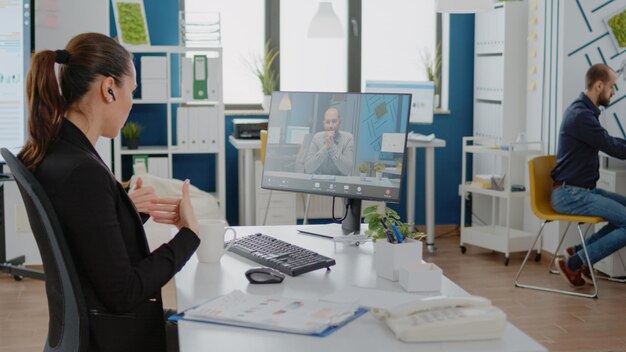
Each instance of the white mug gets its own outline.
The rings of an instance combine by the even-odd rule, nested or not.
[[[228,226],[227,222],[225,220],[217,219],[207,219],[205,220],[199,220],[199,237],[201,242],[196,252],[199,262],[206,263],[214,263],[219,262],[222,256],[223,256],[230,245],[226,247],[224,246],[225,240],[225,232],[232,229],[233,235],[233,240],[237,238],[236,230]]]

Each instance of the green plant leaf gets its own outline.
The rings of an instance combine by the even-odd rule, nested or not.
[[[272,67],[273,63],[278,57],[280,53],[279,51],[271,47],[271,43],[269,40],[265,43],[263,55],[259,57],[254,57],[248,61],[248,65],[253,74],[258,78],[261,84],[262,91],[264,95],[269,95],[278,88],[279,77]]]
[[[363,210],[363,214],[368,214],[374,212],[376,212],[378,209],[378,205],[376,204],[368,207]]]

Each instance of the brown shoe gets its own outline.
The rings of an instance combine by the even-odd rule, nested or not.
[[[587,266],[583,266],[582,270],[581,271],[581,276],[585,282],[589,285],[593,285],[593,280],[591,275],[590,270]]]
[[[584,281],[589,285],[593,285],[593,281],[589,268],[585,265],[583,265],[583,267],[581,271],[581,276]],[[565,252],[564,258],[564,262],[567,262],[568,258],[576,254],[576,252],[573,247],[568,247]]]
[[[555,264],[561,276],[568,282],[570,286],[575,287],[580,287],[585,286],[585,281],[581,275],[581,270],[571,271],[567,266],[566,262],[560,257],[558,257]]]

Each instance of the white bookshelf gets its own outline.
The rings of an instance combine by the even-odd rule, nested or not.
[[[164,126],[167,136],[166,144],[154,146],[140,145],[138,149],[129,150],[122,145],[121,134],[113,140],[114,172],[117,179],[130,178],[130,175],[122,175],[122,158],[134,155],[153,155],[167,158],[167,176],[171,178],[174,170],[173,156],[181,154],[215,154],[215,178],[216,182],[214,196],[218,201],[223,215],[225,216],[226,205],[225,154],[225,138],[222,67],[222,47],[203,47],[193,48],[178,46],[146,46],[127,48],[134,54],[155,54],[165,57],[166,65],[166,99],[134,99],[132,104],[137,105],[153,104],[166,106],[166,122]],[[209,127],[217,129],[217,147],[214,151],[192,150],[181,150],[174,142],[174,130],[173,125],[176,112],[173,106],[189,107],[198,106],[208,106],[215,107],[217,112],[217,124]],[[172,96],[172,70],[179,70],[182,63],[182,56],[206,55],[209,60],[218,60],[212,65],[208,65],[208,78],[216,91],[212,100],[200,100],[186,99],[180,96]],[[174,67],[173,57],[178,57],[178,66]],[[133,113],[131,109],[129,120]]]
[[[528,3],[524,1],[496,2],[492,10],[479,13],[475,15],[474,56],[473,134],[477,141],[486,140],[488,144],[498,146],[505,145],[515,142],[519,134],[525,132],[526,128],[527,23]],[[462,184],[460,192],[471,192],[472,222],[498,224],[506,228],[522,228],[524,209],[523,194],[498,193],[488,190],[480,190]],[[465,152],[472,154],[472,167],[475,174],[506,174],[510,181],[511,173],[522,177],[521,182],[515,182],[523,185],[525,163],[516,161],[523,158],[517,150],[513,157],[507,150],[498,150],[464,143]],[[508,213],[510,217],[504,224],[498,213]],[[486,229],[473,229],[465,232],[482,231],[486,233]],[[490,228],[491,233],[500,233],[494,228]],[[500,247],[501,252],[509,253]]]

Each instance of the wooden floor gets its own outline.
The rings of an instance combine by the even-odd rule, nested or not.
[[[577,298],[525,289],[514,288],[513,279],[522,260],[522,253],[512,254],[509,266],[503,266],[504,255],[469,246],[466,254],[461,254],[458,247],[459,237],[455,234],[437,237],[437,252],[435,256],[424,255],[425,260],[434,262],[443,269],[445,275],[472,294],[488,297],[499,307],[506,312],[511,322],[552,351],[626,351],[626,284],[615,283],[601,280],[599,299]],[[0,274],[0,351],[18,352],[35,351],[40,352],[47,333],[47,306],[43,282],[30,279],[17,282],[5,274]],[[565,288],[563,281],[558,275],[546,275],[548,258],[544,254],[543,263],[530,262],[526,276],[527,280]],[[171,282],[163,290],[166,307],[175,307],[175,292]]]

